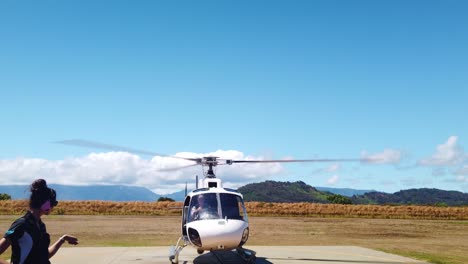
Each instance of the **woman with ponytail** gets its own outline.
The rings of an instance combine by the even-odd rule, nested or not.
[[[50,264],[49,258],[51,258],[65,242],[74,245],[78,244],[78,238],[65,234],[53,244],[50,246],[50,237],[46,230],[45,224],[41,220],[41,216],[49,214],[58,203],[56,199],[56,193],[54,189],[48,187],[46,181],[42,179],[37,179],[31,185],[30,190],[31,194],[29,202],[29,209],[25,215],[15,221],[0,241],[0,255],[11,245],[12,249],[11,264]],[[0,259],[0,263],[8,263],[4,261]]]

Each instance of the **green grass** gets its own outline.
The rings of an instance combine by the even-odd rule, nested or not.
[[[448,222],[449,224],[462,225],[468,225],[468,221],[460,221],[462,222],[458,221],[454,221],[452,222]]]
[[[0,257],[1,259],[5,260],[9,260],[11,256],[11,247],[9,247]]]
[[[450,256],[447,256],[443,254],[438,254],[419,252],[418,252],[398,250],[378,249],[382,251],[389,253],[407,257],[432,263],[437,264],[458,264],[461,262],[458,260]]]

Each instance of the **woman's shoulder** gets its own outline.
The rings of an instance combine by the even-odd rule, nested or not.
[[[10,228],[10,230],[30,224],[31,220],[28,213],[29,213],[29,210],[26,214],[16,219],[12,224]]]
[[[16,219],[12,224],[5,234],[4,237],[12,239],[21,237],[24,232],[25,228],[26,224],[27,226],[26,219],[23,217],[19,217],[21,218]]]
[[[23,216],[18,218],[12,223],[12,227],[13,226],[23,225],[26,224],[27,220],[25,216]]]

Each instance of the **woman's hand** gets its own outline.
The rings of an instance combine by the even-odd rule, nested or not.
[[[72,245],[77,245],[79,243],[77,238],[73,236],[66,234],[64,235],[59,239],[64,242],[65,242],[65,241]]]
[[[56,254],[56,253],[63,244],[63,243],[67,242],[72,245],[76,245],[78,244],[78,240],[76,237],[66,234],[65,234],[51,246],[50,246],[48,250],[49,252],[49,258],[50,258]]]

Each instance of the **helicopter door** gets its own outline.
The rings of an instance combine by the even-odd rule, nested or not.
[[[183,236],[187,236],[186,225],[188,218],[189,207],[190,201],[190,196],[187,196],[184,202],[183,210],[182,215],[182,234]]]

